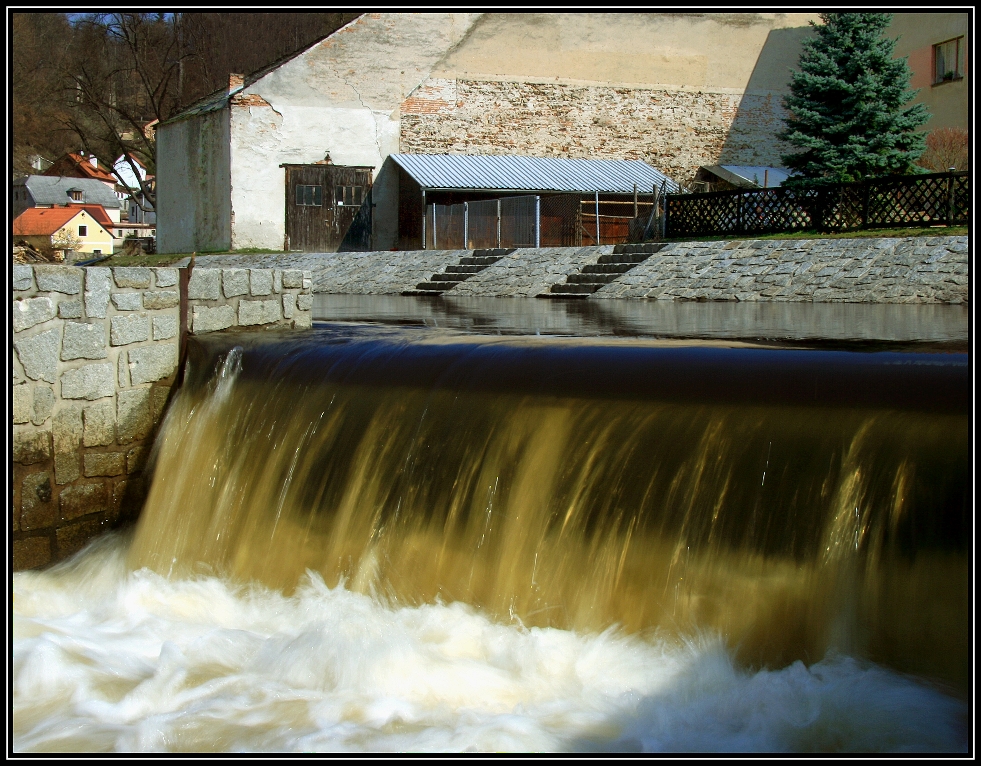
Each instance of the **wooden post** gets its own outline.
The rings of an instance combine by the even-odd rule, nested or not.
[[[636,183],[633,186],[633,217],[636,219],[638,216],[638,187]]]
[[[540,197],[536,195],[535,200],[535,247],[540,248]]]
[[[497,243],[497,248],[501,248],[501,199],[497,199],[496,202]]]
[[[469,229],[468,225],[469,221],[468,216],[468,202],[463,202],[464,212],[463,245],[462,249],[469,249]]]
[[[595,229],[596,245],[600,245],[600,229],[599,206],[599,195],[597,190],[594,194],[595,206]]]

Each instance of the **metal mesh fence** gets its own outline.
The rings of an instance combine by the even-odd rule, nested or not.
[[[527,195],[449,205],[429,204],[426,211],[425,249],[463,249],[543,247],[576,247],[584,245],[621,243],[630,240],[632,216],[596,215],[592,206],[594,200],[579,194],[555,194],[551,195]],[[648,211],[651,202],[643,202]]]

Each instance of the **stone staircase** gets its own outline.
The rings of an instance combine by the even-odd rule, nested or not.
[[[433,274],[429,281],[419,283],[414,290],[402,291],[401,295],[420,296],[438,296],[488,267],[510,253],[514,252],[514,249],[495,248],[474,250],[472,255],[461,258],[458,264],[447,266],[443,272]]]
[[[645,244],[626,244],[616,245],[612,254],[600,256],[596,264],[585,265],[580,273],[567,275],[566,282],[552,285],[549,292],[536,296],[542,298],[584,298],[600,289],[665,247],[668,243],[649,243]]]

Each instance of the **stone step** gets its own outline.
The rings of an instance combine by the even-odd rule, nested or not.
[[[464,280],[472,274],[461,275],[457,274],[436,273],[430,279],[430,281],[436,283],[441,283],[452,282],[456,284]]]
[[[406,290],[399,293],[404,296],[429,297],[442,297],[443,291],[441,290],[415,290]]]
[[[557,284],[550,287],[550,292],[554,294],[589,294],[593,293],[603,285],[597,284]]]
[[[488,267],[485,265],[450,265],[445,268],[444,273],[448,274],[471,275],[478,273]]]
[[[636,254],[645,253],[649,255],[656,253],[668,245],[668,243],[636,243],[632,244],[622,244],[614,246],[614,254]]]
[[[601,264],[622,263],[626,263],[635,265],[649,258],[651,254],[647,253],[626,253],[622,254],[614,253],[615,254],[601,255],[596,261]]]
[[[459,281],[434,281],[417,283],[416,290],[444,291],[448,290],[460,283]]]
[[[588,265],[584,266],[581,273],[586,274],[621,274],[627,272],[638,264],[632,263],[600,263],[593,265]]]
[[[567,284],[592,285],[602,286],[616,280],[620,275],[619,273],[599,274],[592,273],[588,274],[577,274],[569,275],[566,280]]]
[[[499,258],[514,252],[514,249],[500,248],[491,248],[487,249],[477,249],[473,251],[473,257],[492,257]]]
[[[475,256],[473,257],[464,257],[459,260],[460,265],[479,265],[485,267],[491,265],[501,259],[502,256]]]

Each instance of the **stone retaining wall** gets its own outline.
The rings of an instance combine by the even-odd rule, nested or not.
[[[593,299],[623,298],[674,300],[800,301],[874,303],[964,303],[968,301],[968,237],[828,239],[818,240],[773,240],[679,243],[670,245],[594,294]]]
[[[968,302],[969,240],[967,236],[785,240],[754,240],[671,243],[590,297],[590,299],[708,300],[905,303],[964,303]],[[417,285],[473,251],[425,251],[198,256],[198,262],[212,266],[304,269],[311,272],[314,293],[396,295]],[[521,248],[446,292],[445,296],[512,297],[539,295],[614,249],[610,245],[576,248]]]
[[[219,269],[194,269],[188,282],[177,268],[120,268],[14,265],[12,315],[13,490],[11,507],[14,569],[30,568],[65,558],[100,532],[136,515],[146,494],[144,471],[152,440],[177,376],[181,340],[182,284],[193,333],[256,325],[304,327],[311,326],[311,274],[300,271]]]

